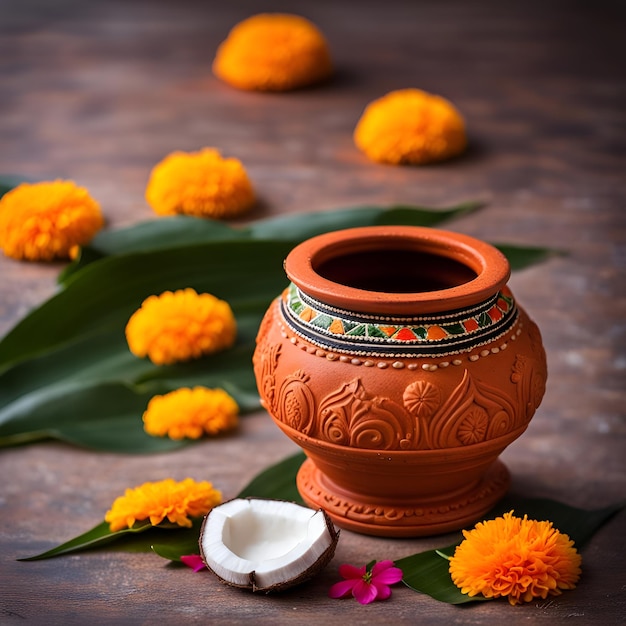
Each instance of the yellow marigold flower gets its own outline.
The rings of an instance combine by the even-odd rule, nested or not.
[[[369,104],[365,109],[354,131],[355,145],[374,161],[391,164],[421,164],[444,160],[459,154],[464,150],[467,144],[464,120],[454,106],[444,98],[416,89],[405,89],[391,92]]]
[[[191,288],[174,291],[167,291],[157,296],[153,295],[147,298],[129,320],[125,330],[130,351],[139,358],[147,356],[157,366],[197,358],[232,346],[236,338],[236,321],[228,303],[208,293],[199,294]]]
[[[202,387],[182,388],[163,395],[157,395],[150,400],[146,410],[143,415],[144,429],[149,435],[162,436],[166,435],[175,440],[186,438],[198,439],[205,433],[209,435],[214,435],[233,428],[237,426],[238,406],[234,399],[225,391],[221,389],[210,389]]]
[[[569,537],[553,528],[552,522],[529,520],[526,515],[522,518],[514,517],[512,511],[502,517],[478,523],[472,531],[463,531],[465,539],[457,548],[450,560],[449,570],[454,583],[465,593],[471,596],[481,594],[488,598],[507,597],[511,605],[530,601],[535,597],[545,598],[549,595],[559,595],[562,589],[573,589],[580,576],[581,558]]]
[[[147,520],[155,526],[166,520],[173,524],[185,527],[192,527],[192,518],[203,516],[215,506],[221,503],[221,492],[213,488],[210,482],[197,482],[190,478],[177,482],[172,479],[167,479],[157,482],[147,482],[135,488],[126,490],[124,495],[117,498],[105,516],[105,521],[109,523],[112,532],[127,528],[132,528],[135,523]]]
[[[213,72],[220,79],[239,89],[267,91],[285,91],[319,82],[332,74],[332,62],[326,40],[316,26],[306,19],[296,15],[276,13],[266,13],[253,16],[235,25],[224,42],[219,46],[213,64]]]
[[[23,183],[6,193],[0,200],[0,245],[5,255],[19,260],[48,261],[57,258],[69,258],[79,246],[88,243],[104,223],[99,204],[91,197],[86,189],[78,186],[72,181],[57,180],[51,182]]]
[[[205,148],[197,152],[176,151],[168,155],[152,169],[146,190],[146,200],[156,213],[162,215],[184,214],[198,217],[225,218],[235,217],[249,210],[255,204],[255,194],[245,169],[241,162],[234,158],[223,158],[218,150],[211,148]]]

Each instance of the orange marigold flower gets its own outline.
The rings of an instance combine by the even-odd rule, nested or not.
[[[237,427],[238,406],[234,399],[225,391],[221,389],[210,389],[203,387],[181,388],[164,395],[157,395],[150,400],[146,410],[143,415],[144,429],[149,435],[162,436],[166,435],[175,440],[186,438],[197,439],[204,434],[213,435]]]
[[[23,183],[6,193],[0,200],[0,245],[5,255],[20,260],[47,261],[59,258],[68,258],[73,255],[78,246],[88,243],[104,223],[99,204],[91,197],[86,189],[78,186],[72,181],[57,180],[51,182]]]
[[[131,317],[126,326],[126,338],[131,352],[141,358],[146,356],[156,365],[168,364],[200,357],[232,346],[236,338],[236,321],[228,303],[208,293],[199,294],[190,288],[173,292],[169,291],[148,297]]]
[[[192,527],[192,518],[203,516],[215,506],[221,503],[221,492],[213,488],[210,482],[197,482],[190,478],[177,482],[172,479],[167,479],[157,482],[147,482],[135,488],[126,490],[124,495],[117,498],[105,516],[105,521],[109,523],[112,532],[127,528],[132,528],[135,523],[147,520],[155,526],[166,520],[173,524],[185,527]]]
[[[355,145],[374,161],[391,164],[421,164],[444,160],[459,154],[464,150],[467,144],[464,120],[454,106],[444,98],[416,89],[405,89],[391,92],[369,104],[365,109],[354,131]]]
[[[507,597],[511,605],[530,601],[535,597],[545,598],[549,595],[559,595],[562,589],[573,589],[580,576],[581,558],[569,537],[554,528],[552,522],[530,520],[513,516],[513,510],[501,517],[478,523],[472,531],[463,531],[465,539],[456,549],[450,560],[449,570],[454,583],[465,593],[471,596],[481,594],[488,598]]]
[[[296,15],[276,13],[265,13],[253,16],[235,25],[224,42],[219,46],[213,64],[213,71],[216,76],[234,87],[246,90],[275,91],[285,91],[319,82],[332,74],[332,62],[326,40],[316,26],[306,19]]]
[[[218,150],[211,148],[205,148],[196,152],[175,151],[167,156],[152,169],[146,190],[146,200],[156,213],[162,215],[184,214],[198,217],[225,218],[235,217],[249,210],[255,204],[255,194],[245,169],[241,162],[234,158],[223,158]]]

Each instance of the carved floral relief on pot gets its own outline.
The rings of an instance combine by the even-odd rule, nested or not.
[[[403,395],[403,399],[404,405],[410,413],[421,419],[429,418],[439,407],[441,400],[441,393],[439,388],[430,382],[422,380],[416,380],[405,388]]]
[[[403,407],[389,399],[368,395],[360,379],[356,379],[344,384],[335,392],[330,394],[320,402],[317,418],[317,437],[335,444],[369,449],[390,450],[417,448],[419,436],[418,424]]]
[[[315,425],[315,400],[312,392],[308,385],[310,378],[303,370],[299,370],[286,377],[280,387],[276,407],[277,417],[284,423],[301,433],[309,436]]]
[[[259,344],[254,354],[253,360],[258,389],[262,404],[270,413],[274,413],[277,407],[276,397],[276,382],[275,373],[282,348],[281,344],[273,343],[268,343],[261,346]],[[265,315],[264,321],[270,316]]]
[[[505,393],[496,388],[475,379],[466,368],[460,382],[430,421],[425,433],[429,448],[435,449],[469,445],[497,437],[513,430],[515,422],[515,406]]]

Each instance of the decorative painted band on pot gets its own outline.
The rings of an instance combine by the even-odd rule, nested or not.
[[[295,334],[322,348],[344,354],[373,357],[401,357],[448,356],[458,354],[500,339],[508,332],[518,319],[518,314],[514,299],[509,289],[505,288],[478,305],[439,315],[403,316],[367,315],[326,305],[302,292],[292,282],[281,298],[281,313],[286,323]]]

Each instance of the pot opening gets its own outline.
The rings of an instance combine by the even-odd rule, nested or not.
[[[328,280],[347,287],[375,292],[398,293],[415,293],[437,291],[452,288],[474,280],[478,274],[466,265],[448,257],[413,249],[388,249],[384,248],[345,253],[320,260],[313,268],[319,275]]]

